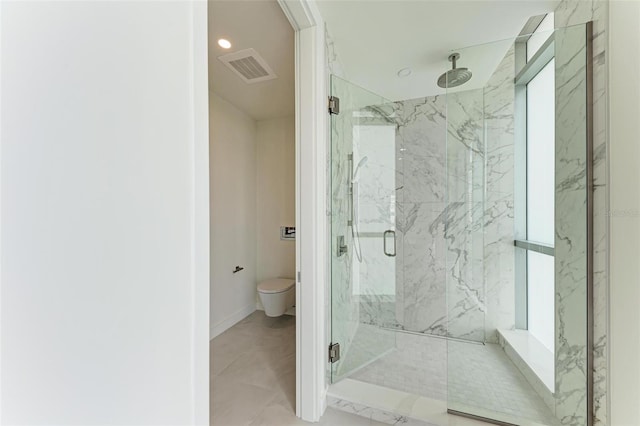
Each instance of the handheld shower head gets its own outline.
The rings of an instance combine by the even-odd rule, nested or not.
[[[359,162],[354,170],[352,178],[352,180],[355,180],[357,176],[359,169],[367,163],[368,159],[367,155],[366,157],[365,155]]]
[[[471,71],[466,68],[456,68],[456,62],[460,57],[460,53],[452,53],[448,58],[451,63],[452,61],[452,69],[446,72],[440,76],[437,82],[438,86],[444,88],[451,88],[459,86],[465,83],[471,79],[472,75]]]

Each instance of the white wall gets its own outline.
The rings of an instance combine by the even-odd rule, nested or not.
[[[294,116],[260,121],[257,124],[257,277],[258,282],[267,279],[277,277],[295,278],[295,241],[280,240],[280,226],[295,226],[295,121]]]
[[[327,200],[328,182],[327,168],[328,150],[328,116],[326,106],[328,92],[326,71],[324,22],[313,0],[299,2],[282,0],[280,4],[289,4],[288,16],[292,16],[296,10],[294,28],[301,28],[296,34],[296,68],[297,72],[296,93],[296,191],[297,254],[296,268],[301,275],[296,287],[297,384],[296,413],[305,421],[317,421],[326,408],[326,392],[328,388],[326,381],[326,339],[329,329],[330,285],[326,256],[330,253],[331,241],[328,237],[327,218],[328,204]]]
[[[610,6],[609,65],[610,109],[610,300],[611,305],[610,314],[610,425],[615,426],[640,425],[640,366],[638,362],[640,355],[640,314],[638,308],[640,301],[640,197],[640,172],[638,166],[640,162],[640,82],[637,78],[640,74],[640,1],[611,1]]]
[[[211,327],[210,338],[214,337],[230,327],[254,311],[256,305],[256,125],[253,119],[230,103],[211,92],[210,100],[210,125],[211,257]],[[232,272],[237,264],[245,269],[235,274]]]
[[[208,424],[208,242],[207,199],[206,4],[185,2],[1,2],[0,7],[1,66],[0,164],[1,335],[0,424]]]

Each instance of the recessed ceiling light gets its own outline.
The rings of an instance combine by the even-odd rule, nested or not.
[[[223,48],[225,49],[229,49],[231,47],[231,43],[228,40],[224,39],[219,39],[218,41],[218,45]]]
[[[408,77],[412,72],[411,68],[403,68],[397,72],[398,77],[405,78],[403,77]]]

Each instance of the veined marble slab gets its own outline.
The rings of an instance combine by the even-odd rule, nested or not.
[[[556,382],[555,394],[556,400],[556,415],[565,425],[584,425],[592,414],[587,411],[587,297],[587,223],[586,140],[587,136],[586,95],[586,33],[584,25],[555,30],[556,57],[556,115],[555,234],[555,284],[556,330],[555,334]]]

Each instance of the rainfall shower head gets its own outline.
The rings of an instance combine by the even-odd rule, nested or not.
[[[451,88],[459,86],[465,83],[471,79],[472,73],[466,68],[456,68],[456,62],[460,57],[460,53],[452,53],[448,58],[451,63],[452,61],[452,69],[446,72],[440,76],[437,82],[438,86],[444,88]]]

